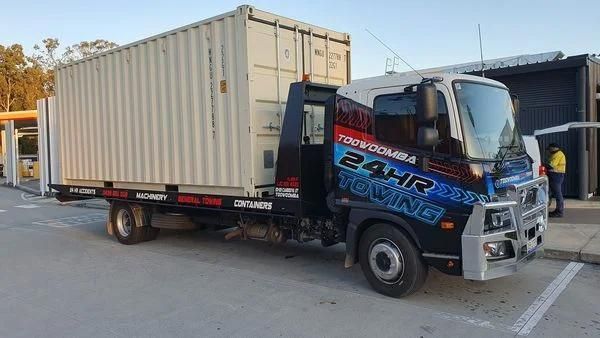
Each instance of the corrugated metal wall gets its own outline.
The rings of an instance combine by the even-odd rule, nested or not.
[[[520,100],[520,108],[519,121],[523,134],[532,135],[534,130],[550,127],[570,122],[577,121],[576,80],[576,68],[571,68],[529,73],[497,77],[493,78],[508,86],[511,92],[518,95]],[[544,150],[549,143],[556,142],[564,148],[567,158],[567,174],[564,187],[566,195],[570,197],[578,197],[578,141],[576,132],[569,132],[547,135],[540,138],[541,146]]]
[[[55,184],[61,182],[59,154],[59,133],[60,127],[57,123],[56,119],[55,100],[55,96],[38,100],[37,101],[38,121],[37,119],[38,131],[38,155],[40,167],[40,192],[43,194],[48,194],[52,191],[47,184]]]
[[[588,111],[589,115],[588,114],[589,121],[599,121],[599,101],[598,96],[600,93],[600,60],[596,58],[592,58],[589,62],[589,68],[588,72],[589,76]],[[600,169],[599,171],[600,146],[597,129],[588,130],[588,142],[590,146],[590,153],[589,157],[590,161],[590,175],[589,186],[590,192],[598,191],[600,186]]]
[[[4,137],[2,141],[5,142],[2,144],[6,157],[5,161],[4,174],[6,178],[6,183],[13,185],[16,185],[18,182],[18,172],[17,168],[18,160],[18,155],[16,152],[15,128],[15,124],[13,120],[3,121],[4,125]]]
[[[225,187],[242,187],[243,166],[240,157],[240,144],[250,144],[248,133],[240,133],[239,107],[247,107],[248,96],[237,92],[239,73],[246,74],[247,61],[236,56],[242,54],[238,41],[246,40],[243,25],[236,24],[234,15],[122,49],[60,69],[57,76],[58,105],[62,123],[66,125],[63,136],[63,174],[66,179],[124,182],[150,182],[162,184],[215,185]],[[219,96],[219,81],[227,79],[228,94]],[[226,97],[232,94],[238,96],[232,101]]]

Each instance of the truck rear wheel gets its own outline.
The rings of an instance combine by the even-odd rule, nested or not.
[[[127,203],[114,203],[111,209],[111,223],[113,232],[120,243],[128,245],[135,244],[140,242],[152,240],[157,237],[159,230],[158,228],[154,228],[149,225],[139,224],[139,217],[136,217],[131,205]],[[140,217],[147,217],[147,215],[143,214]],[[143,210],[138,212],[144,213]]]
[[[426,280],[428,268],[419,251],[409,238],[400,230],[390,224],[375,224],[367,229],[361,237],[359,245],[359,261],[364,274],[372,287],[378,292],[385,295],[398,298],[406,296],[420,289]]]

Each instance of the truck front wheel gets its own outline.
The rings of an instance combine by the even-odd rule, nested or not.
[[[372,287],[378,292],[385,295],[398,298],[406,296],[420,289],[426,280],[428,268],[419,251],[409,238],[400,230],[390,224],[375,224],[367,229],[361,237],[359,245],[359,261],[364,274]]]
[[[159,229],[151,227],[150,225],[142,224],[138,224],[140,217],[147,217],[144,210],[139,210],[140,214],[139,217],[134,217],[136,216],[132,207],[127,203],[117,203],[112,204],[111,211],[111,223],[113,232],[120,243],[128,245],[135,244],[140,242],[152,240],[157,237]]]

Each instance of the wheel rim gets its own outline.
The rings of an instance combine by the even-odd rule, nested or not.
[[[371,270],[379,280],[387,284],[394,284],[402,278],[404,271],[404,259],[402,254],[397,245],[388,239],[381,238],[372,242],[369,249],[369,263]]]
[[[117,214],[116,221],[117,228],[119,233],[122,237],[127,237],[131,234],[131,230],[133,222],[133,221],[130,214],[127,210],[123,209],[120,209]]]

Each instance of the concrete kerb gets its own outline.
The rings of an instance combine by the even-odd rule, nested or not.
[[[40,191],[32,188],[20,185],[15,185],[14,188],[37,196],[41,196],[41,195]]]
[[[598,264],[600,264],[600,231],[590,239],[590,240],[586,245],[580,252],[580,260],[583,262]]]
[[[544,258],[558,259],[562,260],[566,260],[578,262],[581,261],[580,256],[580,252],[576,251],[556,249],[555,248],[545,247],[544,250]]]
[[[600,226],[595,224],[552,224],[552,228],[548,232],[544,249],[544,256],[550,258],[589,263],[600,264]]]

